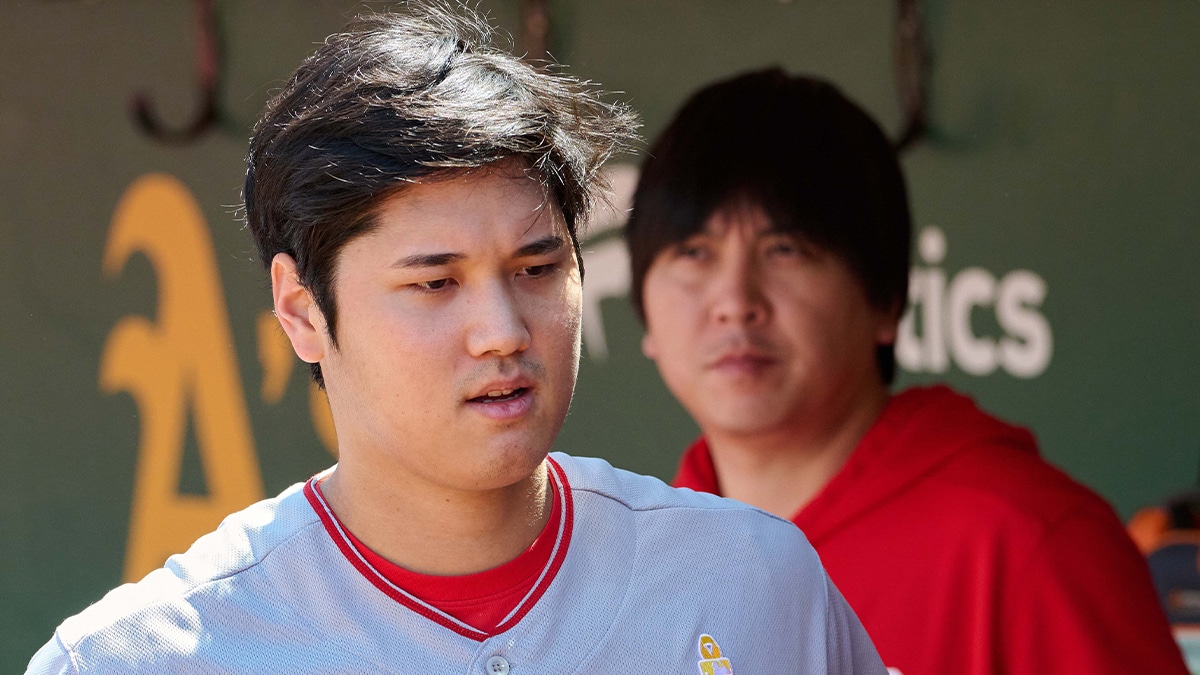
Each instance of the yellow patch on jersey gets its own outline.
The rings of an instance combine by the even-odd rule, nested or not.
[[[731,663],[729,659],[722,656],[721,650],[714,638],[707,634],[702,634],[699,639],[698,648],[701,658],[698,662],[699,671],[703,675],[733,675]]]

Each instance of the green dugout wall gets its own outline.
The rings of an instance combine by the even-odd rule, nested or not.
[[[235,217],[248,127],[270,92],[318,41],[341,26],[357,5],[349,1],[217,0],[222,68],[218,127],[189,144],[164,145],[139,132],[130,113],[130,98],[144,92],[165,124],[184,127],[198,106],[194,4],[180,0],[17,0],[0,5],[0,299],[0,477],[0,672],[17,672],[60,621],[127,577],[138,575],[248,501],[274,493],[331,463],[329,424],[298,363],[264,317],[270,301],[267,282]],[[1107,497],[1122,515],[1196,483],[1200,440],[1200,4],[1193,0],[1113,0],[986,3],[933,0],[920,3],[932,52],[929,136],[904,155],[919,239],[914,258],[914,304],[900,349],[903,385],[944,380],[974,395],[985,407],[1035,430],[1048,458]],[[549,0],[551,51],[576,74],[618,91],[644,116],[646,135],[656,134],[688,92],[715,78],[771,63],[832,78],[895,133],[902,123],[892,65],[893,2],[798,0]],[[596,221],[586,247],[589,263],[585,350],[577,396],[557,448],[667,478],[694,428],[639,353],[640,329],[627,303],[616,215]],[[517,33],[518,1],[484,2],[501,26]],[[612,168],[618,188],[629,190],[637,159]]]

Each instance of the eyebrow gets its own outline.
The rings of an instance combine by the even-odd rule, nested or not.
[[[416,254],[404,257],[392,264],[392,268],[417,268],[440,267],[465,260],[467,256],[461,253],[435,253],[431,254]],[[561,249],[564,245],[564,241],[560,236],[550,235],[525,245],[517,250],[514,257],[530,257],[548,254]]]
[[[517,250],[515,257],[530,257],[548,254],[560,250],[564,245],[564,241],[561,237],[554,235],[549,235],[524,246]]]
[[[437,253],[435,254],[416,254],[404,257],[391,264],[395,268],[413,268],[436,267],[443,266],[466,259],[466,255],[459,253]]]

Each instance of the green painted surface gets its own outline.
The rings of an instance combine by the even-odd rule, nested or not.
[[[0,317],[0,343],[7,357],[0,374],[0,604],[0,672],[18,671],[61,619],[93,601],[121,580],[139,442],[139,409],[128,394],[102,394],[97,381],[106,338],[122,317],[155,314],[156,270],[137,254],[117,278],[101,273],[102,254],[117,201],[134,179],[151,171],[172,174],[196,196],[211,230],[265,494],[270,495],[332,462],[310,424],[304,373],[297,367],[279,404],[264,401],[254,319],[270,305],[265,276],[250,258],[251,243],[232,216],[240,185],[246,130],[268,94],[319,40],[342,25],[354,2],[219,2],[226,68],[223,96],[226,129],[185,147],[159,146],[138,133],[129,120],[128,100],[135,91],[148,92],[166,120],[182,124],[196,104],[190,3],[20,0],[0,7]],[[902,383],[948,380],[1003,416],[1033,428],[1048,458],[1110,499],[1122,515],[1195,483],[1200,445],[1200,135],[1200,4],[1194,1],[1102,2],[924,3],[935,61],[932,73],[932,137],[904,156],[917,227],[938,226],[948,244],[940,268],[948,279],[977,266],[1000,281],[1014,270],[1030,270],[1046,282],[1046,299],[1037,309],[1054,336],[1049,363],[1036,378],[1016,378],[1004,369],[972,376],[953,363],[945,373],[905,373]],[[745,0],[567,2],[552,0],[553,52],[577,74],[619,91],[643,114],[648,136],[658,132],[687,92],[714,78],[773,63],[830,77],[895,131],[901,125],[892,77],[890,3]],[[574,453],[606,456],[619,465],[667,477],[694,428],[639,353],[640,328],[623,298],[600,302],[608,358],[598,359],[589,343],[574,406],[557,447]],[[971,310],[973,332],[1002,338],[1003,329],[990,306]],[[186,454],[179,489],[192,494],[206,490],[197,457]],[[516,30],[516,1],[484,3],[501,25]]]

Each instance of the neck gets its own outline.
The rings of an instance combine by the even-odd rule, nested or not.
[[[865,395],[841,417],[816,416],[822,420],[821,426],[795,424],[754,434],[706,433],[706,437],[720,483],[723,496],[735,499],[790,520],[812,501],[847,462],[870,427],[875,423],[888,399],[888,390],[882,386]]]
[[[357,538],[378,555],[410,571],[441,576],[470,574],[493,568],[514,559],[531,545],[543,529],[549,516],[551,492],[545,462],[529,477],[509,486],[491,490],[460,490],[416,485],[399,474],[352,462],[348,463],[344,454],[338,466],[322,484],[322,492],[339,519]]]

